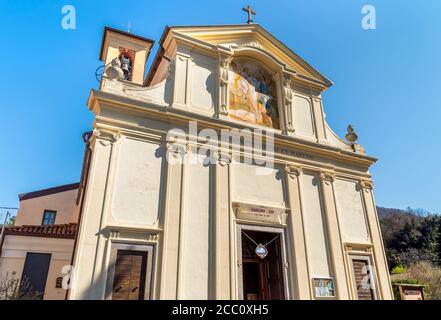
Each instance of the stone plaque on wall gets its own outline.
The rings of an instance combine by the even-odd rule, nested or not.
[[[234,211],[237,218],[247,220],[256,221],[275,224],[286,225],[286,218],[289,210],[285,208],[281,208],[265,206],[252,204],[235,202],[233,205]]]

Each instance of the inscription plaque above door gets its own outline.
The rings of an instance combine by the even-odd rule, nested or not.
[[[256,221],[274,224],[286,225],[286,219],[289,209],[277,207],[272,207],[252,204],[235,202],[233,204],[234,211],[237,218],[245,220]]]

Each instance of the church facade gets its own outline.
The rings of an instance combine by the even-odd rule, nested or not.
[[[321,93],[332,85],[330,81],[258,24],[239,25],[166,27],[149,72],[144,69],[153,44],[152,40],[110,28],[105,28],[100,57],[104,64],[99,90],[91,90],[87,107],[94,113],[93,132],[86,136],[87,146],[84,169],[79,191],[82,199],[78,235],[75,243],[69,299],[382,299],[393,299],[388,270],[375,205],[370,167],[377,160],[365,154],[352,128],[348,128],[347,142],[338,137],[326,123]]]

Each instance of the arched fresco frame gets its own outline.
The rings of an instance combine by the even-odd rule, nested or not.
[[[256,125],[279,130],[283,127],[283,111],[280,107],[281,100],[279,75],[282,67],[274,67],[274,63],[271,65],[262,61],[260,53],[257,58],[255,55],[245,54],[248,52],[238,52],[238,54],[233,56],[229,63],[228,74],[228,101],[229,117],[233,120],[242,121]]]

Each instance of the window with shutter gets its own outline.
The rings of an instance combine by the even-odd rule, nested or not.
[[[355,287],[358,300],[375,300],[374,283],[372,283],[373,275],[372,276],[373,269],[368,259],[362,259],[352,258],[352,266],[355,284]]]

